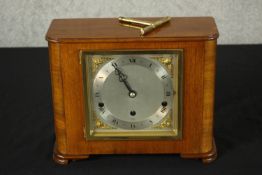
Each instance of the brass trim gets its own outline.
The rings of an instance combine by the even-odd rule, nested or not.
[[[125,23],[129,23],[143,25],[149,26],[147,25],[152,25],[152,22],[144,21],[131,18],[121,17],[120,17],[117,19],[121,22]]]
[[[105,51],[107,50],[99,51],[89,51],[81,50],[81,58],[83,78],[83,82],[84,86],[83,90],[85,105],[84,109],[85,117],[85,138],[88,140],[95,140],[99,139],[112,140],[120,140],[131,139],[136,140],[147,139],[151,140],[162,139],[182,139],[182,114],[183,82],[183,49],[160,49],[158,50],[127,50],[129,51],[121,50],[115,50]],[[91,94],[92,74],[95,72],[90,72],[90,67],[92,70],[92,64],[88,64],[88,61],[92,63],[92,60],[88,60],[88,56],[98,54],[96,55],[129,54],[131,53],[134,54],[172,54],[177,56],[177,64],[177,69],[171,75],[177,74],[177,76],[173,78],[173,86],[175,81],[176,88],[172,87],[176,91],[176,96],[175,94],[172,112],[175,106],[178,108],[175,111],[176,121],[171,124],[176,125],[174,129],[164,130],[123,130],[119,131],[116,128],[114,132],[111,127],[100,127],[104,129],[103,131],[96,131],[95,126],[89,126],[97,121],[90,122],[95,114],[93,110],[93,106],[90,95]]]
[[[150,32],[166,23],[170,21],[171,19],[171,17],[167,16],[168,17],[164,17],[156,21],[152,22],[145,21],[141,20],[133,19],[134,18],[119,17],[118,19],[120,23],[124,26],[134,28],[139,29],[142,36]],[[144,27],[140,27],[142,26],[141,25],[144,25]],[[130,24],[125,24],[128,23]],[[139,25],[140,25],[140,26],[136,26]]]

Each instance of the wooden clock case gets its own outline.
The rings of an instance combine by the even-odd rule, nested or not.
[[[214,160],[217,155],[215,142],[213,136],[213,119],[214,97],[216,42],[218,37],[218,33],[214,19],[211,17],[180,17],[176,18],[172,18],[170,22],[166,24],[145,36],[141,37],[138,30],[133,29],[121,26],[117,19],[101,19],[97,18],[89,19],[59,19],[53,20],[46,36],[49,48],[51,78],[52,86],[55,131],[56,139],[53,155],[53,160],[59,164],[66,164],[71,160],[84,159],[89,157],[89,155],[104,154],[179,154],[184,158],[200,158],[204,163],[208,163]],[[158,50],[161,49],[183,49],[183,82],[182,139],[148,140],[89,140],[85,139],[85,132],[84,103],[82,73],[82,67],[80,63],[80,52],[89,50],[96,51],[104,50],[108,51],[113,50]],[[155,20],[158,18],[145,18],[145,20]]]

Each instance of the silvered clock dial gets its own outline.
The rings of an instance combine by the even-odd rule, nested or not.
[[[180,102],[181,98],[180,93],[180,66],[182,50],[173,50],[171,51],[131,51],[97,52],[86,52],[83,60],[84,76],[84,91],[86,98],[86,109],[87,113],[86,132],[90,137],[103,137],[107,138],[116,137],[126,138],[137,137],[176,137],[181,135],[180,128]]]
[[[151,127],[161,122],[167,115],[172,107],[173,95],[173,90],[171,77],[166,69],[158,61],[141,56],[126,55],[124,56],[118,56],[105,64],[100,68],[94,78],[93,85],[93,96],[94,106],[97,116],[104,122],[112,127],[126,129],[138,130]]]

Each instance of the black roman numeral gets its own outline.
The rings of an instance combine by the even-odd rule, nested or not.
[[[136,59],[132,58],[128,60],[131,62],[129,63],[135,63],[136,61]]]
[[[168,77],[168,75],[164,75],[160,78],[164,79]]]
[[[118,125],[118,121],[115,119],[113,119],[112,122],[114,125]]]
[[[135,128],[137,126],[135,124],[131,124],[130,126],[131,128]]]
[[[118,67],[117,63],[112,63],[112,65],[115,69],[116,68]]]
[[[171,92],[170,91],[166,91],[166,96],[170,96],[171,94]]]
[[[167,108],[165,107],[164,106],[161,110],[162,114],[163,113],[165,112]]]
[[[100,93],[98,92],[96,92],[95,95],[95,97],[100,97]]]

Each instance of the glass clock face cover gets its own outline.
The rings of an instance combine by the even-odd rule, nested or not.
[[[118,56],[111,60],[100,67],[94,77],[92,86],[93,106],[97,116],[105,123],[111,127],[132,130],[138,130],[148,128],[158,124],[165,118],[172,108],[173,90],[171,77],[166,68],[157,61],[143,56],[123,55],[122,56]]]

